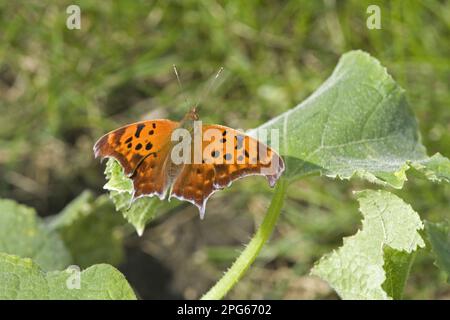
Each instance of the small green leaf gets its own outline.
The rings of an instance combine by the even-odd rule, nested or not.
[[[409,255],[419,247],[423,247],[424,243],[418,232],[423,226],[419,216],[411,207],[396,196],[386,191],[379,191],[365,190],[356,194],[360,205],[360,210],[363,215],[362,229],[353,236],[344,239],[342,247],[335,251],[322,257],[312,270],[312,274],[320,277],[328,282],[343,299],[385,299],[401,297],[401,292],[409,271],[408,260],[402,255],[388,249],[384,250],[385,246],[405,254]],[[388,296],[382,285],[391,288],[387,291],[393,296]],[[383,285],[386,281],[388,285]]]
[[[412,163],[412,166],[417,170],[424,174],[430,181],[437,182],[445,182],[450,183],[450,162],[448,158],[442,156],[441,154],[437,153],[431,157],[421,161]]]
[[[106,164],[105,172],[106,178],[109,181],[104,185],[104,189],[111,191],[116,191],[120,193],[132,193],[133,189],[133,185],[132,180],[125,176],[123,172],[123,169],[117,161],[113,158],[109,158]]]
[[[414,253],[411,254],[407,252],[395,250],[388,246],[384,246],[384,262],[385,260],[384,268],[386,275],[386,279],[382,286],[388,295],[394,299],[398,300],[402,299],[404,290],[415,255]]]
[[[331,76],[307,99],[299,105],[264,124],[248,133],[255,136],[259,130],[265,129],[269,138],[271,129],[278,129],[280,138],[279,151],[286,161],[286,177],[293,179],[313,174],[325,175],[334,178],[349,179],[356,176],[374,183],[400,188],[406,180],[406,170],[412,165],[433,181],[450,181],[450,160],[438,154],[430,158],[426,154],[425,148],[421,143],[416,121],[410,109],[403,90],[392,78],[378,60],[361,51],[352,51],[343,55]]]
[[[47,299],[54,300],[77,299],[81,300],[94,299],[120,300],[125,299],[136,299],[135,294],[123,275],[113,267],[106,264],[94,265],[79,273],[73,269],[68,269],[64,271],[59,271],[45,272],[35,263],[31,259],[0,253],[0,299],[38,299],[43,300]],[[78,288],[77,281],[78,275],[80,279]]]
[[[138,235],[142,235],[146,224],[150,221],[155,218],[158,213],[178,205],[179,201],[175,200],[171,200],[168,204],[168,200],[162,201],[156,197],[142,197],[137,199],[133,202],[131,202],[133,190],[132,180],[125,176],[123,172],[123,169],[117,161],[111,158],[107,162],[105,173],[107,179],[109,179],[104,188],[110,191],[110,197],[115,204],[116,210],[120,211],[127,221],[133,225],[137,231]]]
[[[71,262],[71,256],[57,232],[50,230],[41,220],[36,214],[35,210],[26,206],[18,204],[12,200],[0,199],[0,252],[3,252],[17,255],[21,257],[31,258],[45,270],[56,270],[66,268]]]
[[[436,260],[435,263],[437,266],[447,274],[447,282],[450,283],[450,227],[448,221],[444,222],[436,223],[425,221],[425,231],[432,250]]]
[[[57,216],[52,218],[48,225],[51,229],[56,230],[60,233],[73,258],[73,262],[83,268],[98,263],[108,263],[113,265],[117,265],[122,261],[123,255],[123,234],[119,227],[127,223],[120,215],[116,213],[113,205],[106,195],[95,199],[91,192],[85,191],[68,205]]]

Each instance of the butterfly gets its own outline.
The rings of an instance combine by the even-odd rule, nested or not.
[[[234,180],[251,175],[261,175],[266,177],[272,188],[284,171],[285,167],[283,159],[273,150],[263,143],[237,130],[219,125],[205,125],[201,123],[195,106],[184,117],[180,122],[163,119],[147,120],[127,125],[108,133],[100,138],[93,146],[95,157],[116,159],[123,168],[125,174],[132,179],[134,189],[132,201],[143,196],[157,196],[162,199],[174,197],[178,199],[190,202],[198,207],[201,219],[203,219],[207,200],[215,192],[231,185]],[[178,136],[186,138],[182,145],[180,139],[173,139]]]

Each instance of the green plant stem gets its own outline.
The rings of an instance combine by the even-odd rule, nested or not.
[[[244,250],[236,260],[231,267],[224,275],[201,299],[204,300],[215,300],[222,299],[234,286],[241,278],[256,258],[264,245],[272,233],[283,206],[287,185],[287,181],[282,178],[277,183],[271,203],[262,223],[249,243]]]

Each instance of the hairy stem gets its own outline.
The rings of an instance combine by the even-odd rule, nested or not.
[[[222,299],[234,286],[241,278],[256,258],[267,240],[271,235],[283,206],[287,183],[285,179],[281,178],[277,183],[271,203],[263,221],[251,240],[244,250],[236,260],[228,271],[224,275],[201,299],[204,300],[215,300]]]

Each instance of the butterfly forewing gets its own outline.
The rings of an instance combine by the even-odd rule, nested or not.
[[[125,126],[115,130],[105,135],[98,140],[94,147],[94,152],[96,157],[111,157],[116,159],[124,169],[125,174],[131,177],[144,159],[152,154],[158,154],[161,150],[170,145],[170,138],[173,130],[179,126],[180,123],[162,119],[163,120],[153,120],[143,121]],[[162,160],[161,156],[156,159]]]

